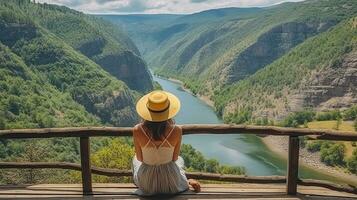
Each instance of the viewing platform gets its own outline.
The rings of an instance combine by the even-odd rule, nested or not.
[[[170,199],[178,200],[195,199],[273,199],[296,200],[300,199],[323,200],[345,199],[348,200],[356,199],[357,195],[343,192],[339,192],[321,187],[303,186],[298,186],[298,191],[297,195],[287,195],[285,189],[285,184],[254,184],[243,183],[239,184],[203,184],[201,193],[196,193],[189,191],[171,197]],[[13,186],[0,186],[0,199],[64,199],[62,198],[79,199],[83,198],[88,199],[92,197],[96,199],[166,199],[171,196],[157,196],[149,198],[143,198],[135,195],[132,193],[136,190],[136,186],[132,184],[117,184],[93,184],[93,191],[91,196],[83,196],[81,184],[43,184],[35,185]]]
[[[313,140],[317,139],[324,140],[357,141],[357,132],[345,132],[339,131],[296,128],[287,128],[270,126],[224,125],[182,125],[183,134],[251,134],[285,136],[289,137],[289,146],[287,164],[287,176],[254,176],[228,175],[194,172],[185,173],[187,177],[202,180],[224,181],[220,184],[202,184],[202,192],[198,193],[188,191],[172,197],[175,199],[357,199],[357,189],[355,186],[339,184],[319,180],[301,179],[298,177],[299,163],[299,136],[304,136],[308,139]],[[81,164],[58,162],[51,163],[43,162],[0,162],[0,170],[13,168],[40,169],[44,168],[67,169],[81,171],[82,175],[82,184],[51,184],[29,185],[0,185],[0,199],[22,198],[31,199],[62,199],[66,197],[75,199],[82,198],[91,198],[93,197],[101,199],[113,198],[128,199],[140,199],[140,197],[133,194],[136,188],[133,184],[116,183],[100,184],[92,183],[91,174],[96,174],[108,176],[132,176],[131,170],[123,170],[99,168],[91,165],[90,156],[90,137],[119,136],[132,136],[132,127],[78,127],[74,128],[56,128],[0,130],[0,139],[50,138],[57,137],[80,137],[80,150]],[[151,199],[165,199],[169,196],[157,196]]]

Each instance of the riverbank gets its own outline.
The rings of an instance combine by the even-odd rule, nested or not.
[[[357,175],[347,173],[342,170],[344,169],[328,166],[326,165],[320,161],[320,153],[318,152],[313,153],[309,152],[306,148],[300,148],[299,159],[301,165],[305,166],[326,174],[330,176],[333,176],[339,179],[348,180],[352,184],[357,185]],[[267,136],[263,138],[262,139],[263,143],[273,152],[287,160],[288,144],[288,137],[276,136]]]
[[[201,143],[208,144],[212,147],[214,146],[217,152],[218,147],[222,147],[222,151],[226,151],[227,154],[212,156],[215,157],[220,157],[221,162],[225,162],[230,165],[240,165],[243,163],[248,169],[256,168],[254,172],[251,172],[251,175],[260,175],[261,171],[270,171],[269,174],[279,174],[286,169],[287,151],[287,141],[288,137],[273,138],[269,136],[265,138],[258,137],[259,142],[258,146],[252,146],[254,142],[250,143],[246,141],[238,140],[234,138],[223,147],[221,145],[227,142],[222,140],[216,144],[212,144],[212,139],[206,139],[202,137],[198,138],[196,142],[192,142],[190,143],[195,144],[198,150]],[[338,182],[342,182],[357,185],[357,180],[354,175],[350,175],[345,173],[337,172],[339,170],[332,171],[333,168],[327,166],[319,161],[319,155],[313,154],[304,150],[301,151],[302,156],[301,161],[302,166],[300,172],[304,178],[308,178],[321,179],[325,178],[330,181],[339,180]],[[177,119],[180,123],[193,122],[203,122],[207,122],[201,118],[205,118],[201,114],[203,110],[199,110],[196,115],[191,111],[199,109],[196,106],[187,108],[190,114]],[[200,99],[201,103],[207,105],[207,101],[194,94],[187,88],[185,88],[180,80],[165,78],[163,80],[176,85],[169,89],[173,90],[173,88],[178,89],[183,92],[191,94],[186,96],[190,96],[192,95]],[[226,158],[229,153],[233,154],[232,149],[234,149],[234,155],[240,155],[233,161]],[[206,149],[201,152],[209,152],[209,155],[216,154],[209,149]],[[223,123],[221,122],[208,120],[209,123]],[[184,96],[181,96],[183,102],[187,101]],[[273,159],[264,162],[264,158]],[[248,161],[243,158],[253,158]],[[194,102],[190,102],[190,105],[194,105]],[[266,164],[271,162],[272,160],[273,164]],[[263,162],[263,164],[258,164],[258,162]],[[204,116],[208,115],[206,112]],[[248,152],[252,153],[250,156]],[[264,152],[261,152],[262,148]]]
[[[198,98],[204,102],[209,106],[214,109],[214,102],[208,97],[210,96],[204,95],[194,94],[189,88],[185,87],[183,82],[177,79],[170,78],[166,79],[168,80],[181,85],[181,87],[185,92],[189,93],[194,96]],[[165,77],[160,77],[163,78]]]

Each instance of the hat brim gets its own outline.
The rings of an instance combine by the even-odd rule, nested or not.
[[[172,118],[179,112],[180,108],[180,102],[178,98],[174,95],[168,92],[163,91],[168,97],[168,99],[170,102],[169,108],[166,110],[162,112],[153,112],[148,109],[146,105],[148,101],[149,94],[145,95],[139,99],[139,100],[136,105],[136,110],[140,117],[144,119],[145,120],[156,122],[165,121]]]

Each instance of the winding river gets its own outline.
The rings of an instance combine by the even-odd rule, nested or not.
[[[259,137],[253,135],[235,134],[220,135],[210,134],[198,135],[185,135],[183,138],[183,143],[190,144],[196,149],[200,151],[207,158],[212,158],[216,159],[222,164],[234,166],[241,166],[245,167],[247,175],[257,176],[272,175],[285,175],[286,171],[286,160],[280,157],[269,150]],[[181,124],[193,124],[197,123],[212,124],[223,123],[208,105],[193,95],[183,90],[180,84],[154,76],[154,80],[160,84],[164,90],[168,91],[176,95],[181,101],[181,110],[175,118],[176,123]],[[302,178],[309,178],[331,180],[336,181],[336,177],[332,177],[303,166],[300,166],[299,171],[299,176]]]

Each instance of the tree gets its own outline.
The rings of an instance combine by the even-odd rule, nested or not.
[[[6,161],[25,162],[37,162],[44,161],[48,160],[49,145],[38,140],[30,140],[26,141],[22,141],[20,145],[18,145],[17,151],[13,152],[15,157],[8,157],[7,155]],[[22,183],[32,184],[36,183],[40,183],[52,177],[52,173],[47,170],[29,169],[16,169],[12,170],[0,171],[0,179],[6,180],[7,183],[17,184]],[[4,145],[2,149],[6,148]],[[17,148],[13,148],[14,151]]]
[[[357,150],[356,148],[353,152],[352,156],[348,159],[347,160],[347,167],[349,170],[350,171],[355,174],[357,174]]]
[[[205,166],[205,170],[206,172],[215,173],[219,171],[219,162],[215,159],[210,159],[206,161]]]
[[[345,148],[344,144],[341,144],[337,143],[326,147],[321,147],[321,161],[322,161],[328,165],[333,166],[339,165],[343,165],[345,164],[344,161]]]
[[[124,140],[120,138],[116,138],[109,142],[108,146],[102,148],[91,156],[92,165],[98,167],[108,168],[121,169],[130,169],[132,165],[132,160],[134,156],[134,148],[124,142]],[[93,178],[94,182],[125,182],[131,180],[126,177],[106,177],[94,175]]]
[[[205,159],[201,152],[198,151],[191,146],[193,145],[183,144],[182,145],[180,154],[184,160],[185,164],[186,167],[194,170],[203,171],[204,169],[205,163]]]
[[[282,125],[286,127],[298,127],[298,126],[311,121],[314,119],[315,114],[316,113],[310,110],[305,110],[303,111],[297,112],[289,114],[284,120],[283,119]]]

